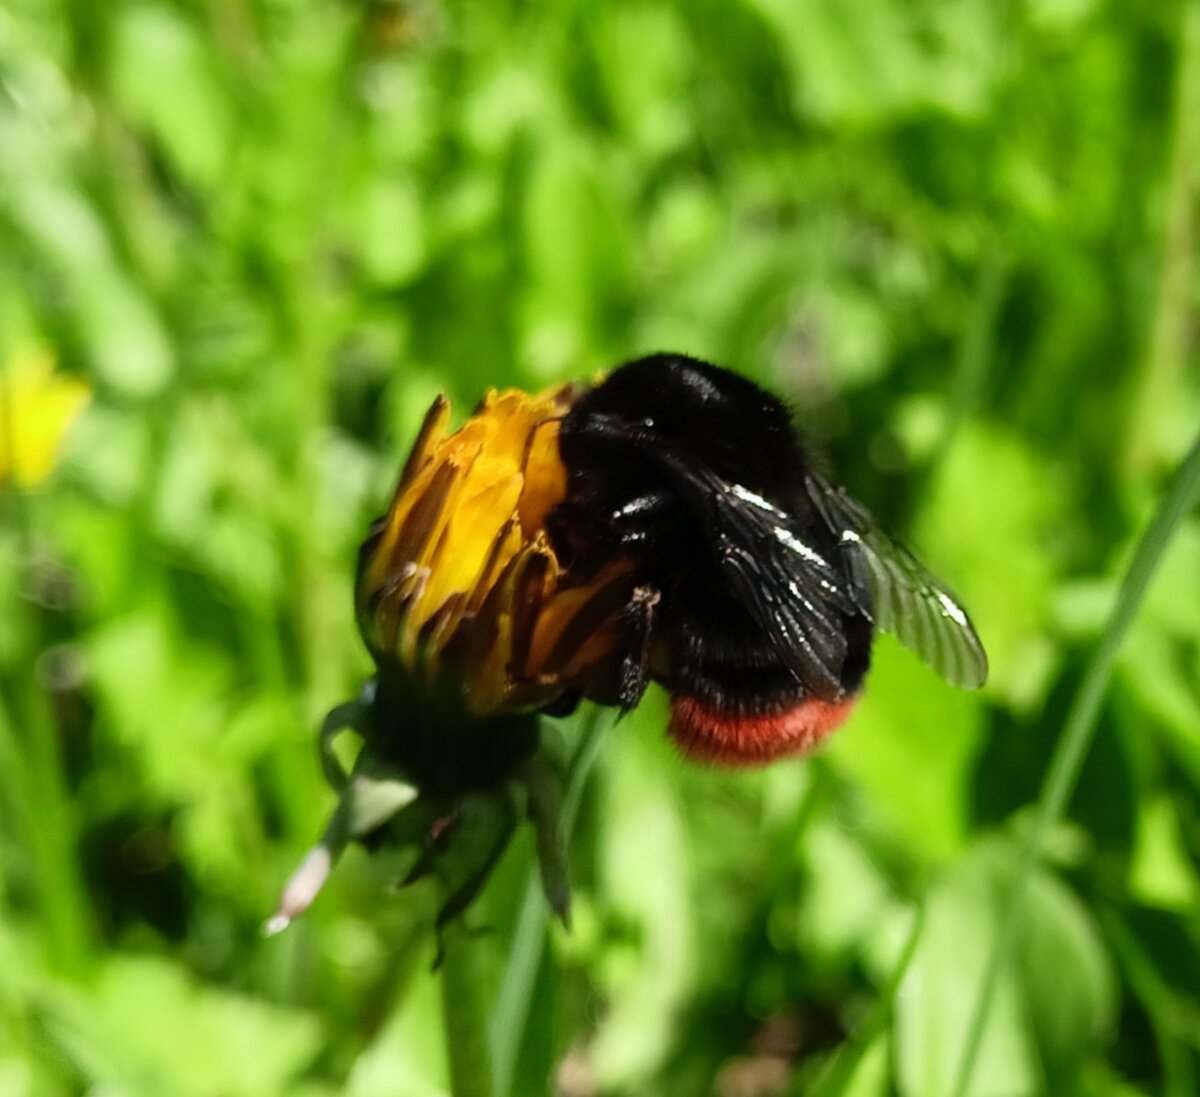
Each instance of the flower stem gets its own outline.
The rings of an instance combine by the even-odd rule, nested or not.
[[[546,901],[535,869],[531,869],[508,952],[508,957],[493,1019],[492,1039],[495,1052],[496,1087],[499,1097],[506,1097],[511,1091],[519,1053],[530,1011],[534,986],[545,947],[547,916]],[[584,717],[581,735],[567,770],[560,821],[564,836],[569,841],[585,784],[598,753],[603,731],[607,725],[598,706],[589,706]]]
[[[482,967],[482,939],[464,926],[460,917],[452,920],[443,928],[443,960],[441,974],[445,1041],[453,1097],[492,1097],[494,1091],[487,1004],[489,1000]]]

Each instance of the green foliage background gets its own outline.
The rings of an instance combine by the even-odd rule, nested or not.
[[[664,741],[662,696],[608,731],[575,838],[576,930],[546,943],[512,1092],[740,1097],[821,1092],[932,1097],[948,1094],[1019,835],[1132,544],[1200,420],[1194,249],[1200,138],[1200,4],[1086,0],[650,0],[546,4],[321,0],[5,0],[0,7],[0,362],[38,344],[96,389],[52,479],[35,492],[0,494],[0,1095],[427,1097],[447,1092],[430,932],[434,895],[386,892],[399,867],[352,853],[310,915],[277,940],[259,934],[283,880],[332,807],[313,756],[312,728],[369,670],[350,615],[351,561],[433,393],[442,388],[464,409],[489,385],[537,386],[668,347],[736,366],[788,394],[835,474],[962,593],[990,650],[994,676],[982,695],[956,694],[885,638],[860,712],[818,759],[737,775],[685,768]],[[1004,969],[971,1092],[989,1096],[1193,1094],[1200,1059],[1200,518],[1182,526],[1120,659],[1079,787],[1029,893],[1014,963]],[[516,842],[478,909],[498,989],[531,859],[527,835]],[[826,1071],[848,1034],[864,1054],[839,1074]],[[916,951],[891,985],[914,923]]]

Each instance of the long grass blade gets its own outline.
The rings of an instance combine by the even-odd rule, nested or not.
[[[1000,974],[1010,962],[1019,936],[1025,892],[1038,864],[1049,832],[1060,821],[1088,751],[1116,656],[1179,523],[1200,498],[1200,439],[1198,435],[1176,474],[1170,488],[1138,544],[1122,582],[1115,605],[1074,702],[1048,768],[1032,827],[1022,850],[1011,891],[1003,909],[996,940],[973,1009],[968,1035],[952,1092],[955,1097],[966,1097]]]

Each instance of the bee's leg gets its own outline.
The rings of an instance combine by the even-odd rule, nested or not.
[[[650,648],[655,610],[660,598],[658,590],[647,585],[641,585],[635,588],[623,615],[629,641],[629,646],[620,666],[617,690],[617,702],[624,712],[637,705],[646,690],[650,677]]]

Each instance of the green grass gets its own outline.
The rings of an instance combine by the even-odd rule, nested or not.
[[[885,638],[860,710],[817,760],[737,775],[684,766],[664,740],[661,695],[621,722],[564,721],[568,756],[584,757],[572,844],[574,930],[549,929],[531,894],[532,835],[519,834],[473,913],[462,999],[498,1095],[570,1094],[1072,1095],[1191,1094],[1200,1062],[1200,515],[1172,486],[1200,422],[1195,211],[1200,5],[1070,2],[685,0],[543,5],[327,0],[12,0],[0,10],[0,363],[7,376],[38,347],[94,390],[48,481],[0,494],[0,1094],[396,1096],[449,1093],[429,885],[390,892],[404,865],[350,849],[311,912],[277,939],[260,934],[284,880],[333,807],[312,745],[316,726],[369,672],[350,606],[354,555],[436,390],[464,413],[488,385],[540,386],[669,347],[738,367],[791,399],[825,466],[960,593],[987,644],[994,673],[981,695],[955,693]],[[1175,509],[1152,583],[1135,544],[1169,506]]]

